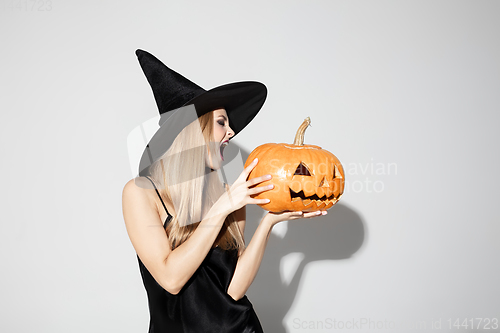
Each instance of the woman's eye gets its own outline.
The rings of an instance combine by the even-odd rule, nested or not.
[[[222,126],[224,126],[225,122],[224,124],[224,121],[218,121],[218,125],[219,124]]]

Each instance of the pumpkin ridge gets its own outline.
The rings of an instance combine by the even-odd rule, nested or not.
[[[313,145],[295,146],[288,146],[288,144],[282,144],[282,148],[283,147],[290,149],[309,149],[318,150],[322,150],[322,148],[318,146]]]

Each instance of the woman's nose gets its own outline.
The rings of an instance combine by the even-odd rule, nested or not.
[[[229,126],[228,129],[227,135],[232,137],[233,135],[234,137],[234,132]]]

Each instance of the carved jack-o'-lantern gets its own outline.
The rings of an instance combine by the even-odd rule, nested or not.
[[[255,186],[266,186],[270,184],[274,185],[273,189],[251,196],[258,199],[270,199],[269,203],[259,205],[264,209],[272,212],[293,211],[302,211],[306,212],[329,209],[337,202],[343,193],[344,187],[344,171],[340,162],[334,154],[315,145],[303,145],[304,134],[311,121],[308,116],[299,128],[293,144],[279,143],[268,143],[255,148],[249,156],[245,164],[246,168],[256,157],[260,161],[251,172],[248,179],[259,177],[268,174],[272,174],[272,179],[261,183]]]

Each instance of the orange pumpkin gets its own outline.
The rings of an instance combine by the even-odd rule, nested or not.
[[[271,199],[268,204],[258,204],[264,209],[272,212],[295,211],[302,211],[306,212],[329,209],[339,200],[344,190],[344,170],[339,160],[334,154],[315,145],[303,144],[305,130],[311,124],[308,116],[298,129],[293,144],[279,143],[268,143],[255,148],[249,156],[245,164],[245,168],[257,157],[259,162],[249,175],[248,180],[268,174],[272,174],[272,179],[258,184],[255,186],[266,186],[270,184],[274,185],[273,189],[251,196],[258,199]]]

